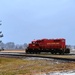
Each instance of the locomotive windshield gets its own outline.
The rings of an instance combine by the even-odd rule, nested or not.
[[[33,41],[32,40],[32,44],[35,44],[37,42]]]

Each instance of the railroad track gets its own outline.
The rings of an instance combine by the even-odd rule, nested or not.
[[[7,53],[5,54],[4,52],[4,54],[0,54],[0,57],[4,57],[17,58],[22,58],[29,57],[33,57],[46,58],[54,59],[58,60],[71,61],[75,61],[75,55],[74,54],[72,55],[73,54],[67,55],[50,55],[38,54],[23,54],[25,53],[21,54],[20,53],[18,54],[19,53],[16,54],[12,53],[14,54],[10,53],[11,54]]]

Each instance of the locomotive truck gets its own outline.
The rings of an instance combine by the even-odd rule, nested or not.
[[[65,53],[69,54],[70,52],[70,48],[67,48],[66,41],[66,39],[62,38],[58,38],[60,39],[46,39],[34,40],[30,43],[29,44],[26,50],[27,55],[28,53],[32,54],[44,52],[50,52],[52,54],[58,54],[56,53],[61,54],[67,54]]]

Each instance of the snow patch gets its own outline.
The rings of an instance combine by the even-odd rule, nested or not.
[[[36,75],[75,75],[75,71],[70,71],[68,72],[52,72],[48,73],[38,74]]]

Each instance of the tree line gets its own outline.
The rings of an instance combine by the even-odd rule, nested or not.
[[[2,43],[4,42],[0,43],[0,48],[9,49],[26,49],[27,47],[27,43],[21,44],[16,44],[13,42]]]

